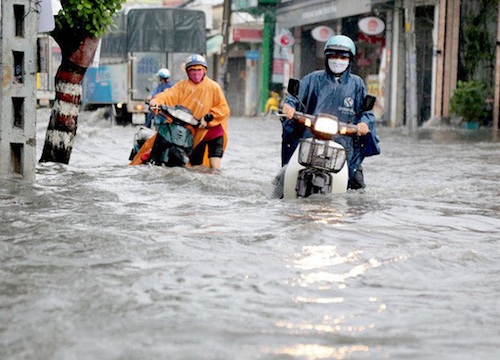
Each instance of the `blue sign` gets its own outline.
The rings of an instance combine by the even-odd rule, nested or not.
[[[82,83],[82,103],[99,104],[110,104],[124,102],[126,103],[128,98],[127,75],[127,63],[122,64],[108,65],[102,65],[98,68],[89,67],[86,72],[85,76]]]
[[[257,50],[247,50],[245,53],[245,55],[246,59],[253,60],[258,60],[260,57],[260,52]]]

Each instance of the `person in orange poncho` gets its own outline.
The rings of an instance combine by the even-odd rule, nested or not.
[[[181,105],[192,111],[194,118],[201,119],[200,126],[195,130],[193,151],[189,157],[191,166],[200,165],[205,165],[219,171],[221,167],[221,160],[227,144],[227,121],[230,114],[230,110],[221,86],[206,75],[208,64],[204,57],[198,54],[193,54],[188,57],[185,64],[185,68],[188,78],[177,83],[172,87],[156,95],[149,103],[151,107],[159,105],[166,105],[170,106]]]

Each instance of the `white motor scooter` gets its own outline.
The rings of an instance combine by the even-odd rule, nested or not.
[[[301,139],[297,147],[288,163],[277,177],[277,183],[282,183],[283,190],[282,197],[286,199],[305,198],[315,194],[346,193],[348,184],[348,168],[346,151],[342,145],[332,140],[335,135],[357,136],[357,125],[342,123],[334,116],[326,114],[310,115],[303,113],[295,112],[294,120],[310,128],[314,137]],[[358,114],[372,109],[376,99],[374,96],[368,95],[365,99],[361,110]],[[290,79],[288,90],[289,94],[298,97],[298,80]],[[279,180],[279,176],[284,178]]]

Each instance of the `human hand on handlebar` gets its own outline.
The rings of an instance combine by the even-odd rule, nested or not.
[[[288,119],[290,119],[294,117],[296,109],[294,108],[288,104],[285,103],[282,108],[282,113],[284,113]]]
[[[209,127],[208,123],[214,119],[214,117],[212,113],[208,113],[200,119],[199,127],[203,129],[205,129],[209,128]]]
[[[211,113],[207,113],[204,117],[203,119],[208,123],[209,122],[213,120],[214,119],[214,115]]]
[[[199,124],[199,128],[203,129],[207,129],[209,127],[207,122],[204,117],[202,119],[201,117]]]
[[[149,102],[149,107],[152,108],[157,108],[159,105],[155,99],[151,99]]]
[[[362,136],[368,134],[369,132],[369,128],[367,124],[363,122],[357,124],[357,129],[358,127],[357,134],[358,136]]]

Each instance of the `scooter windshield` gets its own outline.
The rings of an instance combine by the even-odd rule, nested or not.
[[[171,115],[176,118],[186,123],[193,125],[197,125],[198,121],[191,115],[193,114],[188,113],[181,109],[172,109],[174,110],[170,110]]]

